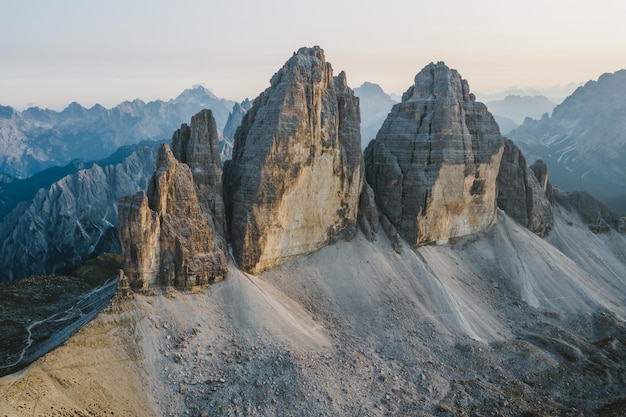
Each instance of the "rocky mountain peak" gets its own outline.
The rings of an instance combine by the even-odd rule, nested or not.
[[[404,93],[402,102],[394,105],[374,140],[365,151],[367,181],[374,189],[378,206],[394,228],[413,246],[434,242],[445,242],[449,239],[477,232],[496,222],[496,180],[503,148],[498,126],[484,104],[475,101],[467,82],[461,78],[457,71],[449,68],[442,61],[427,66],[416,75],[414,84]]]
[[[197,85],[185,90],[174,99],[174,101],[181,102],[203,102],[207,100],[207,98],[216,99],[218,98],[210,90],[205,87],[201,85]]]
[[[286,83],[293,82],[306,82],[307,79],[317,82],[321,82],[325,84],[329,83],[332,78],[332,66],[325,59],[324,52],[319,46],[300,48],[271,79],[270,83],[273,88],[282,82]],[[286,77],[285,81],[282,77]]]
[[[318,249],[342,237],[351,237],[355,231],[357,207],[363,179],[360,144],[358,100],[347,85],[345,74],[334,77],[332,67],[325,59],[323,50],[318,47],[299,49],[271,79],[271,86],[256,99],[252,108],[248,111],[235,135],[233,159],[227,163],[225,171],[225,192],[231,242],[235,257],[242,269],[257,272],[279,264],[292,257]]]
[[[157,156],[156,169],[149,184],[147,196],[143,192],[121,198],[119,213],[119,231],[124,257],[124,271],[133,289],[146,289],[156,285],[174,286],[179,288],[188,289],[220,280],[226,275],[227,267],[226,243],[224,237],[224,206],[222,198],[222,171],[218,146],[218,135],[211,110],[203,110],[192,117],[191,126],[184,124],[173,134],[172,147],[162,145]]]
[[[173,166],[178,162],[171,149],[169,146],[161,146],[158,152],[156,162],[156,171],[163,171]]]
[[[413,99],[418,99],[429,100],[433,98],[437,99],[448,98],[460,101],[465,101],[474,100],[474,96],[469,94],[469,86],[466,80],[462,79],[458,72],[454,69],[449,68],[444,62],[440,61],[435,64],[431,63],[424,68],[415,76],[414,85],[403,94],[402,101]]]

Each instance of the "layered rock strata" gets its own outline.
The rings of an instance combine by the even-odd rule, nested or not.
[[[236,133],[232,160],[225,165],[225,192],[230,235],[234,255],[241,268],[247,271],[258,272],[279,264],[295,256],[316,250],[342,237],[354,236],[360,191],[363,183],[362,154],[360,148],[360,120],[358,100],[348,86],[343,72],[334,78],[332,67],[326,60],[322,49],[315,47],[299,49],[271,79],[271,85],[254,102]]]
[[[543,237],[552,227],[554,223],[554,217],[551,203],[548,196],[551,189],[548,179],[547,166],[541,161],[537,161],[532,167],[528,167],[527,163],[520,149],[510,139],[504,139],[505,147],[497,179],[498,194],[497,201],[498,206],[519,223],[538,235]]]
[[[475,101],[474,95],[470,93],[468,84],[456,71],[439,62],[427,66],[416,75],[414,84],[403,95],[401,103],[394,105],[378,134],[365,151],[366,176],[376,195],[376,200],[382,213],[409,244],[415,246],[431,243],[446,243],[449,239],[479,232],[496,222],[496,182],[503,146],[498,126],[484,104]]]
[[[174,133],[171,150],[166,144],[160,147],[157,162],[157,168],[150,182],[147,195],[142,192],[121,198],[119,208],[119,232],[124,255],[124,270],[134,290],[144,290],[153,286],[174,286],[178,288],[187,289],[221,280],[227,273],[227,255],[226,244],[223,236],[224,208],[221,191],[221,178],[222,174],[214,119],[210,111],[202,111],[192,118],[191,126],[184,125]]]

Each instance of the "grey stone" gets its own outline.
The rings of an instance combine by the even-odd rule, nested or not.
[[[401,235],[414,247],[428,243],[445,243],[451,238],[474,233],[487,228],[496,221],[495,183],[503,147],[498,125],[482,103],[478,103],[469,91],[468,83],[455,71],[441,62],[427,66],[416,75],[414,84],[403,95],[401,103],[394,105],[378,134],[365,151],[366,179],[374,190],[379,208]]]
[[[150,182],[147,195],[142,192],[120,199],[119,231],[124,257],[124,270],[134,290],[144,290],[157,285],[189,289],[222,280],[227,272],[227,250],[224,235],[224,207],[222,197],[221,166],[215,122],[210,111],[204,110],[192,117],[191,126],[183,125],[173,136],[172,143],[173,151],[166,145],[162,145],[158,154],[156,170]]]
[[[554,220],[552,205],[547,195],[547,190],[551,189],[548,179],[547,168],[543,162],[539,161],[531,168],[527,167],[527,162],[520,149],[510,139],[504,139],[505,147],[497,179],[497,187],[498,191],[497,200],[498,206],[519,223],[540,236],[545,236],[553,226]]]
[[[321,47],[300,48],[271,79],[271,86],[257,98],[236,133],[232,160],[225,166],[225,191],[230,237],[235,258],[243,270],[257,272],[282,263],[287,259],[316,250],[341,238],[351,238],[355,234],[358,203],[363,181],[363,164],[360,142],[358,100],[347,85],[344,72],[333,78],[332,66],[326,61]]]

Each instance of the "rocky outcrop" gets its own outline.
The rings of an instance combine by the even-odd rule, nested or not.
[[[358,216],[358,223],[361,230],[364,234],[368,241],[372,241],[376,240],[376,234],[379,228],[379,213],[376,204],[374,192],[367,182],[365,182],[359,199]]]
[[[36,192],[32,198],[17,205],[0,223],[0,281],[15,280],[37,274],[52,273],[63,267],[79,264],[92,255],[107,252],[121,253],[116,231],[118,216],[118,201],[121,196],[147,188],[150,177],[154,170],[158,143],[138,147],[120,162],[109,164],[102,160],[88,168],[66,176]]]
[[[224,236],[225,215],[222,194],[222,168],[219,147],[219,135],[211,110],[202,110],[191,118],[191,126],[184,124],[174,134],[172,140],[172,151],[176,160],[185,164],[190,168],[193,176],[193,182],[200,205],[201,211],[205,214],[211,228],[217,230],[219,236]]]
[[[157,168],[150,182],[147,195],[142,192],[120,199],[119,231],[124,257],[124,272],[134,290],[143,290],[156,286],[173,286],[183,289],[190,289],[221,280],[227,273],[227,250],[223,235],[224,219],[224,207],[221,190],[222,171],[218,147],[218,137],[211,111],[205,110],[192,117],[191,126],[183,125],[172,137],[172,151],[166,144],[160,147],[157,162]]]
[[[548,196],[550,188],[546,164],[538,160],[532,167],[528,167],[525,159],[520,149],[510,139],[504,139],[505,147],[497,179],[498,194],[497,199],[498,206],[519,223],[538,235],[543,237],[552,227],[554,223],[554,217],[551,203]]]
[[[606,233],[613,229],[621,233],[626,233],[626,218],[613,211],[601,202],[588,193],[583,191],[571,192],[566,192],[555,189],[554,192],[555,201],[570,211],[574,210],[579,215],[581,219],[589,228],[593,233]]]
[[[443,243],[452,238],[475,233],[488,227],[496,221],[496,182],[503,146],[498,126],[483,104],[475,101],[474,95],[470,93],[468,83],[455,71],[440,62],[426,67],[416,75],[414,84],[404,93],[401,103],[394,105],[377,136],[365,151],[365,159],[367,180],[374,190],[379,208],[398,232],[414,247],[429,243]]]
[[[243,270],[257,272],[282,263],[289,258],[316,250],[342,237],[352,237],[355,232],[358,202],[363,181],[362,158],[360,144],[358,100],[347,85],[344,72],[333,78],[332,66],[325,59],[322,48],[300,48],[271,79],[271,86],[258,97],[244,118],[235,136],[233,159],[225,165],[225,193],[231,242],[235,258]]]

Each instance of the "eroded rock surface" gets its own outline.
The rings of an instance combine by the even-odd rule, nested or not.
[[[554,223],[554,216],[551,203],[548,195],[552,192],[548,179],[547,166],[541,161],[537,161],[532,167],[528,167],[526,160],[521,151],[510,139],[504,139],[505,147],[497,179],[498,193],[497,205],[519,223],[540,236],[544,236],[552,227]]]
[[[166,144],[160,147],[157,162],[157,168],[150,182],[147,195],[142,192],[120,199],[119,230],[124,256],[124,272],[128,276],[132,289],[144,290],[156,285],[171,286],[187,289],[221,280],[227,272],[227,257],[226,244],[223,236],[224,208],[221,191],[221,167],[214,119],[210,111],[202,111],[192,118],[191,126],[184,125],[174,133],[172,142],[173,152]]]
[[[605,233],[613,229],[621,233],[626,233],[626,218],[613,211],[604,204],[588,193],[583,191],[571,192],[566,192],[555,189],[554,195],[556,202],[563,206],[570,211],[576,211],[584,223],[595,233]]]
[[[226,164],[225,191],[230,234],[234,255],[242,270],[257,272],[282,263],[289,258],[316,250],[343,237],[351,237],[355,233],[357,210],[363,178],[359,125],[360,120],[358,100],[347,85],[344,72],[333,78],[332,66],[325,59],[322,48],[300,48],[271,79],[271,86],[257,98],[236,133],[232,160]]]
[[[430,243],[445,243],[451,238],[472,234],[487,228],[496,221],[496,180],[503,148],[499,127],[483,103],[475,102],[474,94],[470,94],[468,84],[456,71],[439,62],[427,66],[416,75],[414,84],[404,93],[401,103],[395,105],[377,135],[365,151],[367,181],[375,191],[377,201],[382,213],[406,240],[413,246]]]

